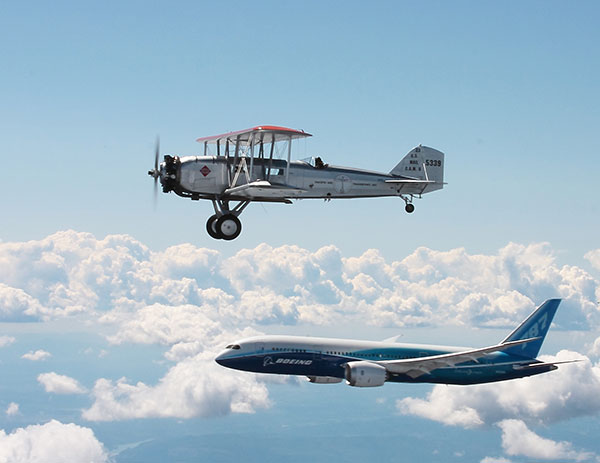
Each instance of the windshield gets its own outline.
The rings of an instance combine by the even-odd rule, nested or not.
[[[308,157],[301,159],[300,160],[300,161],[310,165],[313,167],[315,167],[315,157],[313,156],[309,157]]]

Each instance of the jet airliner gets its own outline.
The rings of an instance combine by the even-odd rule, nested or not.
[[[251,372],[294,375],[304,375],[313,383],[339,383],[345,379],[350,386],[361,387],[372,387],[381,386],[386,382],[419,382],[466,385],[507,380],[540,374],[557,369],[557,364],[569,362],[543,362],[536,359],[561,299],[549,299],[540,306],[499,344],[483,348],[467,348],[427,345],[290,336],[261,336],[244,339],[230,344],[214,359],[221,365],[229,368]]]

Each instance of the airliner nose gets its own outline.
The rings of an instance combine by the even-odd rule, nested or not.
[[[215,358],[216,363],[217,363],[222,366],[226,366],[226,362],[225,360],[227,352],[226,350],[224,351],[223,351],[216,357]]]

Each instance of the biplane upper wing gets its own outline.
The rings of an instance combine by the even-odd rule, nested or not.
[[[305,192],[306,190],[284,185],[274,185],[265,180],[258,180],[228,189],[224,191],[224,195],[243,197],[250,199],[263,198],[287,198],[294,197],[301,193]]]
[[[270,143],[292,139],[304,138],[312,136],[312,134],[307,133],[302,130],[298,130],[279,126],[266,125],[262,125],[243,130],[226,133],[218,135],[199,138],[195,141],[202,143],[214,144],[227,141],[234,143],[238,140],[242,143],[249,143],[252,139],[256,142]]]

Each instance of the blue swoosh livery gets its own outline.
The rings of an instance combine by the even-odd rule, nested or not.
[[[222,366],[239,370],[262,373],[297,375],[307,376],[313,383],[338,383],[345,379],[349,385],[360,387],[380,386],[387,382],[418,382],[467,385],[499,381],[535,375],[557,369],[557,362],[545,363],[536,359],[551,322],[560,303],[560,299],[550,299],[545,302],[499,344],[483,348],[466,348],[430,345],[409,344],[292,336],[262,336],[244,339],[231,344],[214,360]]]

